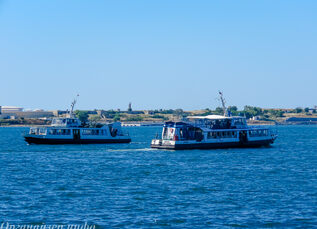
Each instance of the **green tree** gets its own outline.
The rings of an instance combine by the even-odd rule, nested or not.
[[[258,107],[246,106],[244,108],[244,113],[246,117],[246,118],[250,118],[256,116],[263,115],[263,113],[262,109]]]
[[[236,106],[229,106],[228,109],[231,113],[231,114],[235,116],[239,114],[238,109]]]
[[[269,112],[270,115],[274,117],[283,117],[285,112],[281,110],[276,110],[270,109]]]
[[[113,119],[114,123],[115,122],[121,121],[119,120],[121,119],[119,114],[116,114]]]
[[[88,116],[88,111],[83,111],[77,110],[74,112],[78,119],[82,122],[87,122],[88,120],[89,114]]]
[[[98,115],[90,115],[88,119],[90,120],[88,121],[95,122],[99,122],[101,119],[102,118]]]
[[[231,112],[236,111],[238,111],[238,108],[235,106],[229,106],[228,108]]]
[[[214,114],[223,115],[224,113],[223,108],[219,107],[217,107],[214,112],[216,113]]]
[[[295,107],[295,112],[298,113],[302,113],[303,111],[303,109],[299,107],[297,107],[296,109]]]
[[[182,116],[184,112],[182,109],[177,109],[175,110],[174,110],[173,114],[176,116]]]
[[[206,110],[205,108],[205,112],[201,114],[201,116],[205,116],[210,115],[212,114],[211,110],[207,108]]]

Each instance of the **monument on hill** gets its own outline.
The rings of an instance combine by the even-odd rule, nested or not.
[[[132,112],[132,103],[130,102],[128,107],[128,111],[129,113]]]

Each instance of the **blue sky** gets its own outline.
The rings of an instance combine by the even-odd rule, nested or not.
[[[0,105],[14,105],[26,108],[67,109],[74,96],[80,93],[77,109],[126,109],[130,101],[134,109],[182,108],[186,110],[208,108],[215,108],[221,104],[216,100],[218,89],[224,92],[228,105],[250,105],[270,108],[275,107],[293,108],[299,106],[317,106],[317,1],[268,0],[264,1],[198,1],[175,0],[143,1],[136,0],[90,1],[71,0],[37,1],[0,1]]]

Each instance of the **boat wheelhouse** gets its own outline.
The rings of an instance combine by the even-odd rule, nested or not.
[[[221,148],[244,147],[253,147],[268,146],[273,143],[277,136],[276,133],[267,127],[248,126],[245,117],[231,117],[215,115],[210,115],[208,116],[190,116],[186,122],[166,122],[163,128],[162,134],[160,138],[153,139],[151,143],[151,148],[174,149],[206,149]]]
[[[47,127],[34,127],[30,128],[29,133],[24,136],[26,142],[30,144],[87,144],[110,143],[127,143],[131,142],[131,137],[127,134],[123,133],[120,122],[116,122],[108,124],[100,124],[90,125],[82,124],[80,120],[73,114],[73,110],[76,100],[72,104],[71,110],[67,117],[63,117],[53,118],[51,126]]]

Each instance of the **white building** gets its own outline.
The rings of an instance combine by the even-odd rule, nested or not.
[[[23,110],[23,108],[12,106],[2,106],[1,109],[2,114],[9,113],[22,112]]]

